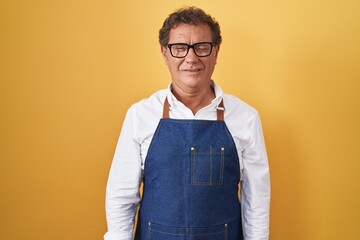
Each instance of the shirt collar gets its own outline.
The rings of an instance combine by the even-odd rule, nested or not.
[[[209,107],[212,106],[216,109],[220,103],[223,97],[223,92],[220,86],[218,86],[212,79],[211,81],[211,85],[213,88],[215,93],[215,97],[209,105]],[[172,87],[170,82],[168,86],[168,91],[167,95],[169,103],[171,107],[175,108],[179,106],[185,106],[183,103],[178,100],[177,99],[172,92],[171,89]]]

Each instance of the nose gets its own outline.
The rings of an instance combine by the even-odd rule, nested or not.
[[[188,53],[186,57],[185,56],[185,61],[189,63],[197,62],[198,60],[198,58],[195,53],[193,48],[190,48]]]

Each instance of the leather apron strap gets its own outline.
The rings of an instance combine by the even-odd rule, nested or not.
[[[166,96],[163,106],[163,118],[169,118],[169,110],[170,106],[167,98]]]
[[[224,121],[224,113],[225,109],[224,107],[223,100],[221,100],[221,101],[217,108],[217,120],[220,121]],[[169,118],[169,112],[170,106],[167,98],[166,96],[165,101],[163,107],[163,118]]]

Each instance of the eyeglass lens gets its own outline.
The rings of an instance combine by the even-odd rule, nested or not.
[[[205,57],[210,55],[212,50],[212,43],[197,43],[193,45],[183,44],[184,43],[180,43],[176,44],[169,44],[169,49],[170,47],[171,55],[174,57],[181,58],[186,57],[189,51],[192,47],[195,53],[198,57]]]

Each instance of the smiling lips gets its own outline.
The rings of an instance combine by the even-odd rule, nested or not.
[[[198,72],[202,70],[200,69],[186,69],[182,71],[189,72]]]

